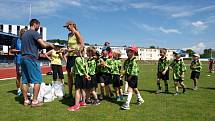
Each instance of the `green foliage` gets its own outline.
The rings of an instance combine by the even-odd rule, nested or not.
[[[47,40],[47,42],[56,43],[58,43],[62,45],[66,45],[67,43],[67,41],[66,40],[54,39],[50,39],[52,40]]]
[[[187,49],[186,52],[187,53],[189,54],[189,57],[191,57],[196,53],[191,49]]]
[[[157,48],[153,45],[149,46],[149,48],[153,49]]]
[[[209,57],[215,58],[215,50],[211,49],[204,49],[204,54],[201,55],[201,58],[211,58]]]
[[[205,64],[199,80],[199,90],[195,91],[191,90],[193,83],[190,79],[190,70],[186,71],[185,76],[185,82],[187,89],[187,94],[181,94],[178,96],[173,96],[174,91],[174,84],[172,78],[172,73],[170,73],[169,88],[170,94],[162,93],[158,95],[155,94],[156,88],[156,74],[157,64],[144,64],[141,62],[139,62],[140,70],[138,87],[142,96],[146,102],[140,106],[136,105],[136,101],[137,99],[135,94],[133,95],[131,103],[131,109],[126,111],[120,109],[120,107],[126,100],[122,102],[116,102],[115,99],[105,100],[99,105],[97,106],[90,105],[84,108],[81,108],[80,111],[74,112],[70,112],[66,110],[66,109],[73,104],[71,99],[61,99],[63,100],[56,99],[54,102],[46,103],[41,107],[36,108],[26,107],[23,106],[23,98],[16,96],[15,80],[6,80],[0,81],[0,96],[1,94],[0,103],[1,103],[0,118],[1,121],[66,121],[133,121],[214,121],[215,117],[215,98],[214,94],[215,88],[215,74],[208,73],[207,67],[209,65]],[[44,76],[45,83],[51,83],[52,79],[52,76]],[[162,88],[164,91],[164,84],[161,80]],[[68,92],[68,87],[69,86],[65,85],[66,92]],[[66,75],[65,76],[65,80],[67,80]],[[189,69],[189,65],[186,67]]]

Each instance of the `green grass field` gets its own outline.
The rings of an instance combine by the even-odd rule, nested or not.
[[[8,80],[0,81],[0,102],[1,106],[0,111],[0,121],[74,121],[85,121],[119,121],[123,120],[128,121],[215,121],[215,74],[211,74],[207,72],[207,65],[205,65],[199,81],[199,91],[192,91],[192,81],[188,78],[190,78],[190,70],[188,69],[185,75],[185,83],[188,89],[186,94],[181,94],[178,96],[173,96],[174,91],[174,87],[171,73],[170,76],[169,85],[171,94],[162,93],[159,95],[155,95],[156,85],[156,65],[146,65],[140,63],[140,74],[139,83],[138,87],[145,101],[143,105],[139,106],[135,104],[136,102],[136,97],[134,94],[133,96],[130,110],[120,110],[120,107],[125,100],[122,102],[117,102],[114,100],[102,101],[101,105],[95,106],[90,105],[76,112],[70,112],[66,110],[72,103],[69,99],[57,100],[49,103],[45,103],[44,106],[36,108],[26,107],[22,105],[23,101],[22,97],[17,97],[16,95],[15,80]],[[43,76],[46,83],[51,82],[51,76]],[[212,76],[206,76],[210,74]]]

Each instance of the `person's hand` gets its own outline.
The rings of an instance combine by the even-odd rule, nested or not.
[[[162,75],[165,75],[166,73],[166,71],[164,71],[163,70]]]

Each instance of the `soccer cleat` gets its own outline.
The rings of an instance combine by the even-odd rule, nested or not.
[[[24,100],[24,106],[27,106],[31,104],[30,100],[26,100],[25,102]]]
[[[21,96],[22,95],[22,91],[20,90],[18,90],[17,93],[18,96]]]
[[[43,103],[38,101],[34,102],[32,101],[31,107],[39,107],[43,105]]]
[[[99,105],[100,103],[101,102],[97,99],[93,101],[94,106],[95,105]]]
[[[104,98],[102,94],[99,96],[100,101],[101,100],[103,100],[103,98]]]
[[[66,109],[69,111],[78,111],[80,108],[80,106],[75,105],[73,106],[72,106]]]
[[[116,98],[116,101],[121,101],[121,99],[118,95]]]
[[[137,100],[137,104],[140,105],[144,103],[144,100],[142,98]]]
[[[120,107],[125,110],[129,110],[130,108],[128,103],[125,103]]]
[[[84,102],[79,102],[80,107],[86,107],[88,105]]]
[[[196,85],[193,89],[194,91],[198,90],[198,87]]]
[[[174,95],[174,96],[178,96],[179,94],[177,91]]]

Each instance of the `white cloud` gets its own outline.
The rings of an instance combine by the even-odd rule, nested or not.
[[[191,49],[195,52],[198,53],[202,54],[204,50],[205,48],[206,50],[206,46],[203,42],[199,42],[201,43],[198,43],[195,45],[191,47],[187,48],[183,48],[184,50]]]
[[[162,27],[159,27],[159,29],[160,31],[165,33],[168,34],[172,33],[181,34],[181,32],[179,30],[175,29],[166,29]]]
[[[204,30],[208,27],[205,22],[199,21],[195,21],[197,22],[192,22],[192,24],[196,29],[200,31],[203,30]]]

